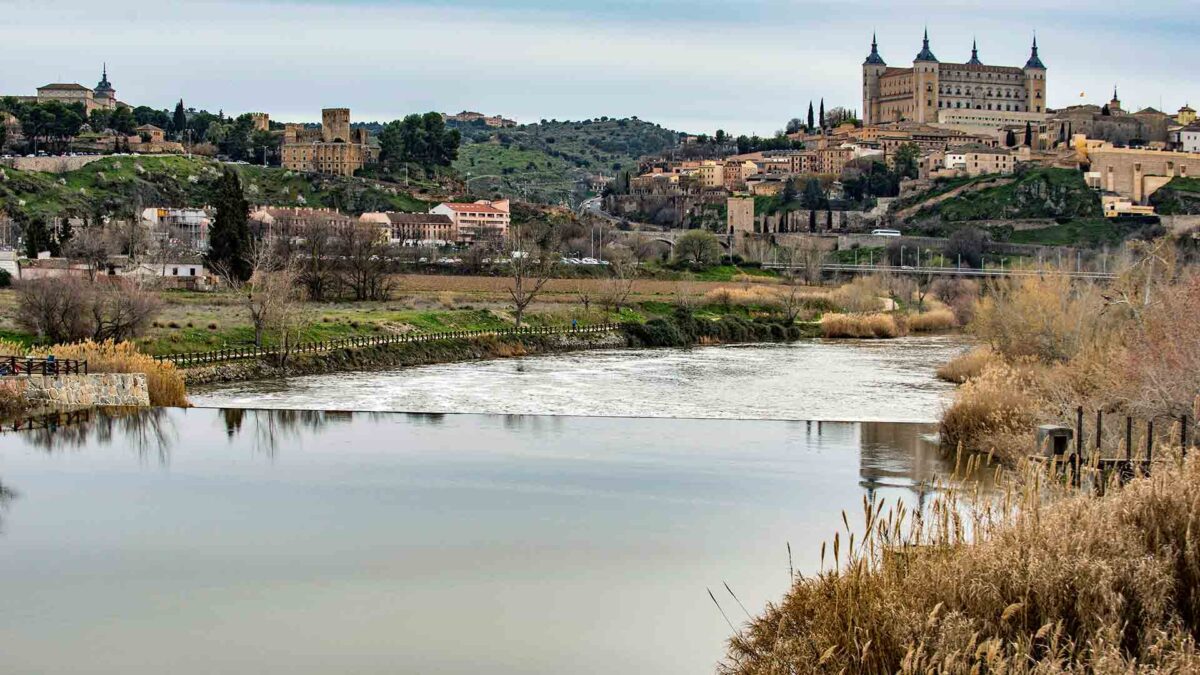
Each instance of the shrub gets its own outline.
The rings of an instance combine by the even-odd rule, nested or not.
[[[16,323],[26,330],[50,342],[74,342],[86,339],[99,340],[123,340],[139,336],[144,332],[163,305],[157,295],[135,284],[119,280],[102,279],[92,282],[75,277],[25,280],[17,285]]]
[[[883,308],[882,297],[887,294],[877,277],[857,277],[853,282],[837,289],[831,294],[830,299],[835,306],[846,312],[857,313],[876,312]]]
[[[941,444],[948,449],[961,448],[970,452],[993,453],[1005,463],[1014,464],[1034,450],[1034,429],[1041,415],[1042,401],[1036,393],[1039,389],[1034,372],[1031,368],[1018,368],[1002,363],[994,363],[985,367],[979,375],[966,381],[958,391],[954,401],[944,413],[940,426]]]
[[[683,333],[675,321],[663,318],[655,318],[643,324],[632,323],[624,325],[624,329],[634,346],[651,347],[678,347],[690,345],[692,340]]]
[[[25,411],[28,407],[28,403],[23,393],[15,382],[7,381],[0,381],[0,416],[9,416],[19,414]]]
[[[218,329],[218,324],[214,322],[207,324],[207,328],[212,331],[214,331]]]
[[[959,356],[938,368],[936,373],[938,378],[950,382],[961,384],[968,380],[979,376],[987,366],[997,363],[997,356],[989,349],[985,347],[974,349]]]
[[[928,312],[907,316],[907,327],[909,332],[931,332],[949,330],[957,325],[954,313],[948,309],[936,309]]]
[[[821,321],[821,328],[823,336],[827,338],[893,338],[898,337],[903,333],[892,315],[886,314],[852,315],[832,313],[824,316]]]
[[[1103,300],[1095,287],[1087,284],[1074,284],[1066,276],[1046,276],[1000,281],[993,285],[990,292],[978,305],[971,330],[1000,354],[1010,360],[1025,357],[1032,357],[1046,363],[1065,360],[1078,353],[1085,340],[1103,339]]]

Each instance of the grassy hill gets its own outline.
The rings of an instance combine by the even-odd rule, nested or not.
[[[1068,169],[1036,168],[1024,172],[1012,183],[966,193],[921,209],[915,219],[937,218],[944,222],[1010,219],[1056,219],[1097,218],[1103,215],[1099,196],[1086,185],[1080,172]]]
[[[0,208],[32,215],[54,216],[128,212],[133,205],[154,206],[201,206],[211,203],[216,181],[225,166],[234,166],[241,176],[248,200],[255,205],[334,207],[354,214],[375,210],[426,211],[429,205],[396,188],[363,179],[307,175],[279,169],[244,165],[225,165],[207,158],[188,158],[180,156],[114,156],[95,162],[75,171],[59,174],[27,172],[6,168],[0,180]]]
[[[613,175],[619,171],[636,169],[639,158],[676,146],[678,139],[677,133],[640,119],[601,119],[575,122],[546,121],[502,130],[463,128],[464,142],[454,166],[476,194],[495,191],[545,202],[560,202],[576,192],[578,183],[593,174]]]

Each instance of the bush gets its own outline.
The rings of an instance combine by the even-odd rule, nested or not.
[[[0,381],[0,416],[10,416],[19,414],[28,409],[28,403],[23,393],[14,381]]]
[[[856,338],[869,339],[878,338],[885,339],[898,337],[902,335],[902,330],[892,315],[886,314],[852,315],[832,313],[824,316],[821,321],[821,328],[823,336],[827,338]]]
[[[953,359],[949,362],[939,367],[936,373],[938,378],[952,383],[961,384],[980,375],[986,367],[998,362],[996,355],[987,347],[974,349]]]
[[[1035,393],[1039,388],[1033,380],[1033,372],[1030,368],[1020,369],[1001,363],[994,363],[987,365],[978,376],[968,379],[960,388],[954,401],[944,413],[940,426],[941,444],[949,450],[960,448],[970,452],[993,453],[1005,463],[1014,464],[1034,450],[1034,429],[1040,417],[1042,402]]]
[[[853,313],[877,312],[883,308],[882,297],[888,294],[883,287],[878,278],[862,276],[857,278],[850,283],[837,289],[831,294],[829,299],[839,308],[843,311]]]
[[[928,312],[907,316],[907,328],[909,332],[932,332],[948,330],[956,326],[957,322],[954,313],[948,309],[936,309]]]
[[[679,347],[688,346],[692,341],[683,333],[675,322],[669,319],[657,318],[649,321],[644,324],[630,323],[624,325],[624,329],[633,346],[646,347]]]
[[[675,263],[699,269],[705,269],[717,264],[721,256],[721,246],[715,235],[705,230],[691,230],[680,236],[676,242],[675,249]]]
[[[158,296],[133,283],[117,280],[100,279],[93,283],[77,277],[26,280],[17,285],[16,323],[22,328],[49,342],[75,342],[87,339],[99,341],[110,340],[118,341],[132,338],[143,334],[161,308],[162,303]]]

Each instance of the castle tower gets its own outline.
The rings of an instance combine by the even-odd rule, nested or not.
[[[1031,55],[1023,69],[1027,94],[1027,111],[1031,112],[1042,113],[1046,112],[1046,78],[1047,70],[1039,56],[1036,35],[1033,40]]]
[[[350,110],[346,108],[330,108],[322,110],[322,140],[327,143],[336,141],[347,142],[351,141],[350,128]]]
[[[909,117],[917,122],[926,123],[936,122],[939,97],[939,76],[940,64],[930,48],[930,43],[927,29],[923,39],[923,47],[913,62],[913,111]]]
[[[100,107],[108,109],[116,108],[116,93],[107,77],[106,62],[102,66],[102,78],[93,91],[94,95],[94,99]]]
[[[870,53],[863,64],[863,113],[865,125],[877,124],[881,121],[880,108],[881,89],[880,80],[887,67],[887,65],[878,53],[876,36],[873,34]]]
[[[978,56],[977,42],[973,38],[973,43],[972,47],[971,58],[967,63],[967,65],[983,65]]]
[[[1111,113],[1115,113],[1122,112],[1121,100],[1119,98],[1117,86],[1114,85],[1113,95],[1112,99],[1108,104]]]

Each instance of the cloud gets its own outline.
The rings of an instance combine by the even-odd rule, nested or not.
[[[967,3],[765,0],[732,3],[713,0],[617,0],[602,3],[561,0],[445,0],[441,2],[261,2],[195,1],[147,5],[129,0],[111,0],[97,13],[94,3],[63,0],[47,11],[44,3],[6,3],[15,27],[0,44],[0,60],[23,65],[0,72],[0,92],[25,93],[52,79],[93,83],[104,59],[122,99],[163,108],[181,96],[191,105],[228,111],[265,110],[278,119],[315,120],[322,106],[347,105],[358,119],[391,119],[413,111],[475,109],[531,120],[635,115],[678,129],[771,133],[807,108],[808,100],[824,97],[829,105],[860,106],[860,68],[872,29],[878,29],[884,57],[894,65],[905,65],[919,49],[920,31],[928,21],[935,53],[945,60],[966,60],[972,35],[978,37],[985,62],[1021,65],[1027,56],[1030,34],[1037,27],[1050,73],[1051,104],[1072,103],[1080,90],[1101,92],[1119,81],[1125,100],[1181,104],[1190,71],[1175,55],[1186,52],[1197,24],[1182,2],[1165,2],[1141,9],[1136,25],[1116,16],[1123,8],[1074,3],[1049,9],[1039,2]]]

